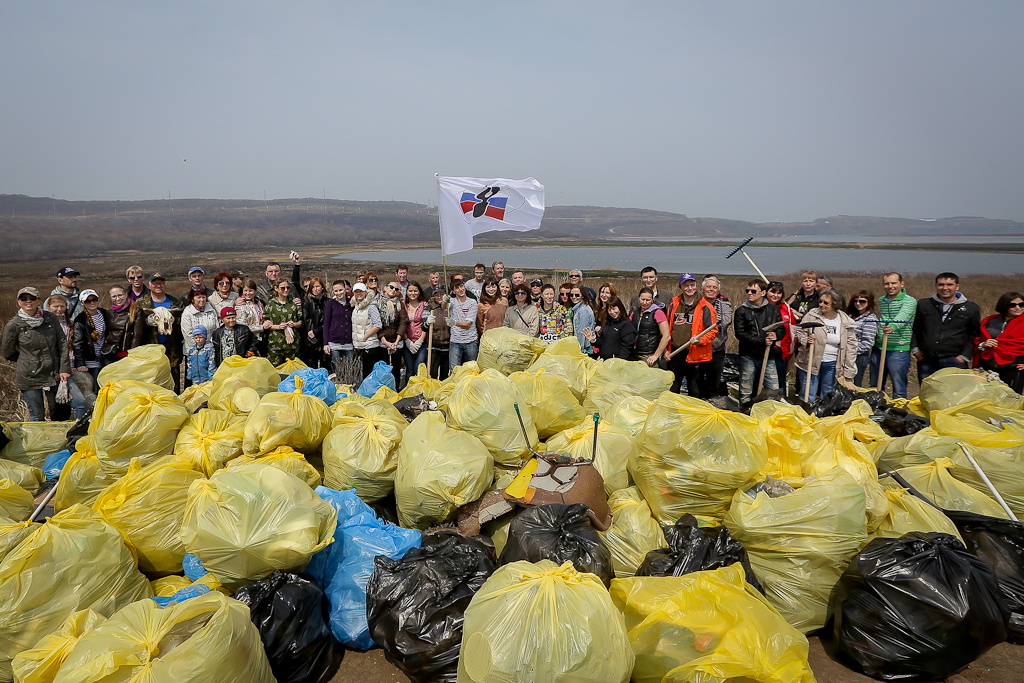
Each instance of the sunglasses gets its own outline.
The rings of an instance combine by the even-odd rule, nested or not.
[[[126,279],[133,280],[139,280],[143,279],[143,275],[131,275]]]
[[[853,303],[858,304],[862,303],[864,304],[868,303],[866,299],[855,299],[853,302]]]
[[[515,296],[527,296],[527,292],[523,291],[520,290],[515,293]]]
[[[1024,307],[1024,302],[1011,302],[1009,305],[1010,308],[1020,308]]]
[[[37,298],[27,294],[26,294],[19,296],[18,300],[22,302],[26,302],[30,301],[37,300]]]
[[[750,288],[745,289],[746,293],[758,293],[762,291],[760,289]]]
[[[367,279],[370,282],[377,282],[379,278],[373,277]]]
[[[570,297],[575,299],[580,298],[582,298],[582,295],[578,293],[574,293],[576,294],[570,294]]]
[[[389,284],[386,287],[386,289],[390,291],[394,291],[398,289],[399,288],[393,285]]]

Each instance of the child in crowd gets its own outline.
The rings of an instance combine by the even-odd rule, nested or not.
[[[215,347],[207,338],[208,332],[205,326],[198,325],[193,328],[194,345],[190,350],[187,357],[187,379],[194,384],[200,384],[211,380],[216,369],[215,358]]]

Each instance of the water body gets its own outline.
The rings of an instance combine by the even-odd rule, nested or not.
[[[829,243],[890,244],[927,244],[931,243],[946,244],[953,244],[966,240],[974,244],[1024,244],[1024,235],[973,235],[969,236],[951,235],[871,235],[838,234],[819,236],[797,235],[767,235],[758,239],[750,246],[776,244]],[[742,238],[702,237],[607,237],[611,241],[634,242],[642,241],[719,243],[736,245],[742,242]]]
[[[495,260],[504,261],[507,273],[514,269],[533,271],[580,269],[585,270],[618,270],[636,272],[646,264],[666,272],[714,273],[731,275],[756,274],[741,253],[726,259],[731,247],[643,246],[624,246],[618,247],[579,247],[477,249],[449,256],[447,262],[449,266],[471,267],[478,262],[489,265]],[[962,275],[995,273],[1016,274],[1024,273],[1024,256],[1016,254],[973,252],[921,251],[894,249],[807,248],[760,248],[752,245],[745,250],[766,274],[787,274],[811,267],[819,272],[895,270],[906,273],[935,273],[948,270]],[[335,259],[386,263],[441,264],[440,249],[398,250],[340,253]]]

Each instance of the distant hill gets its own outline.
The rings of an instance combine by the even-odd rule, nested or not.
[[[266,201],[206,199],[123,201],[71,201],[21,195],[0,195],[0,259],[13,260],[47,257],[85,256],[117,250],[200,252],[242,250],[281,246],[337,245],[341,248],[371,244],[436,244],[438,237],[437,209],[409,202],[372,202],[297,198]],[[975,217],[959,217],[930,220],[860,216],[832,216],[805,223],[757,223],[641,209],[585,206],[548,206],[539,232],[494,232],[480,237],[480,243],[529,242],[553,239],[577,239],[600,240],[619,237],[683,237],[734,238],[750,236],[821,235],[1024,234],[1024,223]]]

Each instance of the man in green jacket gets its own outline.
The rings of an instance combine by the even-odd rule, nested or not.
[[[886,348],[884,373],[892,382],[893,398],[907,398],[908,375],[910,366],[910,353],[913,325],[917,308],[917,301],[906,293],[904,280],[901,274],[894,272],[883,275],[883,287],[886,293],[878,302],[880,323],[870,361],[870,382],[872,387],[878,387],[879,370],[883,343]]]

